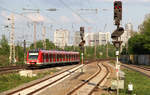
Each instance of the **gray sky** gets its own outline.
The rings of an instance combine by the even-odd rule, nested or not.
[[[115,28],[114,24],[113,23],[113,4],[114,0],[0,0],[0,26],[1,24],[0,31],[0,35],[5,34],[8,38],[9,36],[9,29],[4,28],[4,25],[9,25],[10,23],[11,22],[6,19],[13,13],[15,17],[15,37],[16,41],[20,41],[27,40],[31,42],[33,41],[33,23],[34,21],[38,22],[37,27],[37,38],[38,40],[42,39],[42,35],[41,37],[42,31],[42,25],[46,26],[47,37],[51,40],[53,40],[53,33],[55,29],[63,28],[64,29],[68,29],[72,38],[73,31],[78,31],[80,26],[85,26],[86,30],[86,32],[97,32],[101,31],[108,32],[112,32]],[[137,30],[138,26],[138,25],[142,23],[146,14],[150,13],[150,0],[123,0],[123,15],[122,26],[129,22],[133,24],[134,30]],[[40,9],[40,14],[35,13],[31,13],[34,11],[28,11],[22,10],[23,8],[32,9]],[[99,13],[95,13],[95,11],[81,11],[78,9],[93,9],[97,8]],[[50,8],[54,8],[58,9],[58,10],[54,12],[45,10]],[[104,31],[104,26],[106,26],[106,28]]]

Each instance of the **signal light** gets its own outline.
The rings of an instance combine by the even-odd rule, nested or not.
[[[80,31],[84,31],[84,27],[80,27]]]
[[[114,15],[115,25],[119,25],[120,24],[120,20],[122,20],[122,2],[120,1],[115,1],[114,4]],[[119,24],[118,22],[119,20]]]
[[[122,27],[120,27],[114,31],[111,35],[112,40],[113,39],[116,39],[121,36],[124,32],[124,28]]]
[[[85,42],[85,40],[84,40],[80,42],[79,45],[80,47],[84,46]]]
[[[83,40],[84,34],[84,27],[80,27],[80,32],[81,40]]]

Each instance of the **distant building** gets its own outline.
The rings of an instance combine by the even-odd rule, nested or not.
[[[99,32],[99,45],[106,45],[109,41],[110,43],[111,37],[111,36],[110,32]]]
[[[74,35],[74,46],[79,46],[80,41],[81,43],[80,31],[76,31]]]
[[[85,36],[86,46],[90,46],[99,45],[106,45],[108,41],[109,43],[111,39],[111,35],[110,32],[98,32],[96,33],[86,33]]]
[[[93,39],[94,41],[94,33],[85,33],[84,40],[85,38],[86,44],[84,45],[89,46],[94,46]]]
[[[54,33],[54,44],[59,47],[64,49],[64,47],[68,45],[69,39],[69,34],[68,30],[62,29],[56,29],[56,31]]]
[[[125,30],[123,34],[122,36],[121,34],[121,41],[123,41],[122,45],[125,46],[128,42],[128,41],[131,37],[133,33],[133,25],[130,23],[129,23],[125,25]]]

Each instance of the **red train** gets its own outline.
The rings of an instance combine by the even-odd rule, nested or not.
[[[54,64],[59,63],[57,64],[65,63],[69,63],[67,64],[72,63],[79,63],[80,59],[79,52],[74,52],[60,51],[44,50],[31,50],[27,52],[27,61],[26,63],[30,65],[43,65]]]

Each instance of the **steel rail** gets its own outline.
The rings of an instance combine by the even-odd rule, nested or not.
[[[67,95],[71,95],[72,94],[79,89],[84,85],[90,81],[92,79],[98,75],[101,71],[101,67],[97,64],[97,65],[99,69],[99,70],[86,80],[85,82],[81,83],[73,89],[67,93]]]
[[[61,74],[63,74],[63,73],[68,71],[77,67],[78,66],[74,66],[74,67],[68,69],[59,73],[49,77],[45,79],[30,85],[22,88],[9,93],[6,95],[12,95],[16,93],[20,92],[29,88],[39,84],[50,79],[55,77]],[[40,90],[41,90],[47,87],[48,86],[49,86],[56,82],[69,75],[71,74],[68,74],[64,76],[46,85],[41,87],[40,88],[33,91],[28,94],[29,95],[31,95],[39,91]],[[70,73],[72,73],[78,70],[80,68],[76,69],[72,72]]]

